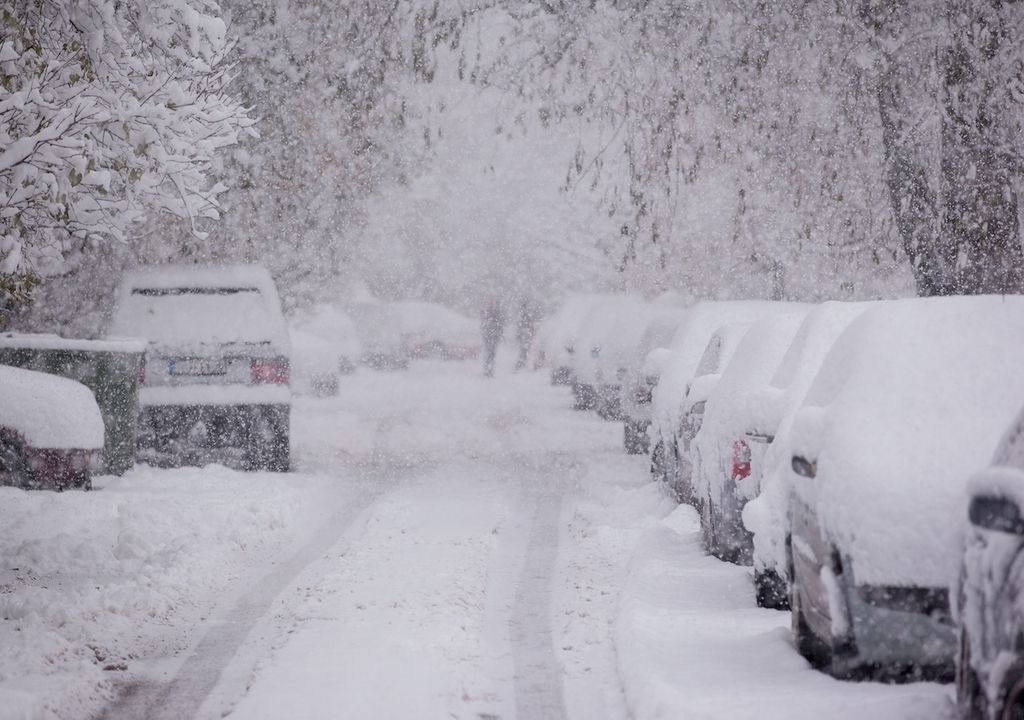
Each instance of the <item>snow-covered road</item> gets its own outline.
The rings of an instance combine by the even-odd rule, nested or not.
[[[359,373],[344,379],[337,399],[298,399],[292,420],[297,473],[244,475],[216,467],[167,471],[139,468],[123,478],[100,478],[98,493],[32,494],[0,487],[0,694],[0,718],[404,718],[820,718],[952,718],[950,688],[931,684],[900,686],[838,683],[811,670],[788,643],[788,615],[754,608],[748,570],[709,559],[700,550],[697,517],[648,481],[645,460],[621,453],[621,426],[570,410],[568,390],[548,386],[543,374],[503,374],[488,382],[473,364],[420,363],[404,374]]]

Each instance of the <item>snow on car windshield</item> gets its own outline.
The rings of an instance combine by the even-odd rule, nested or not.
[[[112,330],[114,334],[143,336],[156,345],[177,346],[195,343],[270,342],[273,338],[270,328],[273,324],[267,304],[259,289],[254,287],[236,286],[232,287],[183,287],[161,288],[145,287],[133,288],[117,311]]]

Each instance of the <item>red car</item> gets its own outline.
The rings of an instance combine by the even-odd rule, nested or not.
[[[0,405],[0,484],[28,489],[46,489],[91,488],[91,471],[101,463],[104,441],[104,427],[99,408],[91,391],[78,382],[48,374],[0,365],[0,395],[4,400]]]

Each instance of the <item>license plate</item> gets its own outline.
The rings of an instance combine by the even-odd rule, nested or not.
[[[227,365],[225,361],[211,358],[186,358],[182,359],[172,359],[169,363],[169,374],[174,375],[201,376],[213,376],[226,374],[227,370]]]

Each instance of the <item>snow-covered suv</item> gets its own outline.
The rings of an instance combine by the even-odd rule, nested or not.
[[[122,283],[110,330],[111,335],[145,337],[148,342],[140,400],[139,459],[165,465],[219,462],[238,467],[286,471],[289,466],[290,365],[288,333],[274,281],[265,269],[254,266],[158,266],[129,274]]]

